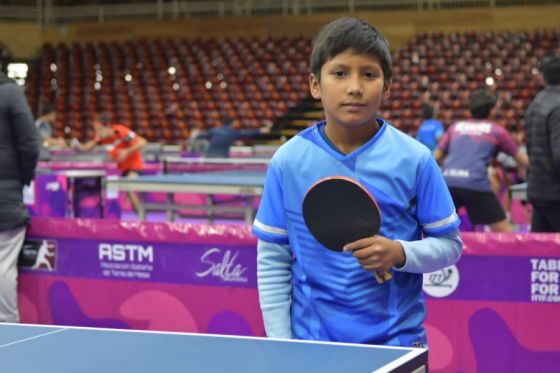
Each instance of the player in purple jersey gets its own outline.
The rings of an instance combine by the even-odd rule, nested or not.
[[[511,226],[506,218],[505,212],[496,195],[492,190],[488,174],[488,168],[493,158],[500,152],[506,153],[514,158],[520,168],[528,166],[528,159],[525,153],[519,150],[517,145],[512,137],[506,129],[488,119],[496,103],[496,96],[484,90],[478,90],[471,95],[469,107],[472,115],[472,119],[456,122],[449,129],[434,152],[434,156],[439,163],[443,160],[443,170],[444,176],[451,193],[456,209],[465,206],[470,220],[474,224],[489,225],[492,231],[501,232],[511,232]]]

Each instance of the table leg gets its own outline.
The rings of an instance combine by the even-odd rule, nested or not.
[[[172,222],[174,222],[175,218],[175,213],[173,208],[174,198],[174,193],[167,193],[166,196],[166,207],[167,217],[167,221]]]
[[[145,194],[144,192],[140,192],[139,195],[140,204],[138,212],[138,218],[140,221],[144,221],[146,216],[145,196]]]

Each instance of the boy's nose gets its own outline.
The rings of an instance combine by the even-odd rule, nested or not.
[[[347,92],[348,93],[352,95],[362,94],[363,90],[362,85],[359,78],[357,77],[350,77],[352,78],[348,79]]]

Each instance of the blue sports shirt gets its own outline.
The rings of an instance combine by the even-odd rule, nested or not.
[[[442,122],[434,119],[426,119],[419,127],[416,135],[416,139],[428,147],[432,151],[434,151],[438,143],[438,139],[444,135],[444,128]]]
[[[325,248],[312,237],[303,221],[302,202],[306,192],[316,181],[327,176],[340,175],[355,179],[368,189],[380,206],[382,217],[380,235],[390,238],[410,241],[418,240],[423,236],[442,236],[456,230],[459,224],[447,187],[439,169],[428,149],[379,118],[380,131],[365,144],[350,154],[344,155],[332,148],[321,134],[320,128],[326,124],[321,122],[297,135],[278,150],[271,161],[265,183],[265,188],[252,232],[261,240],[281,244],[289,244],[293,254],[291,318],[293,337],[301,339],[322,340],[411,346],[416,342],[426,343],[424,330],[421,325],[425,317],[421,274],[393,271],[393,280],[378,285],[372,273],[363,269],[351,253],[335,253]]]

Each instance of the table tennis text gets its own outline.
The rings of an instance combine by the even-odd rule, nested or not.
[[[556,259],[543,259],[534,258],[530,259],[531,267],[531,301],[536,302],[553,302],[555,303],[560,302],[560,260]]]

